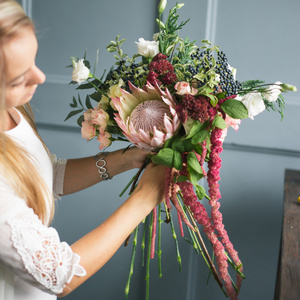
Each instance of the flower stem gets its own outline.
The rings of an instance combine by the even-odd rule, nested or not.
[[[151,212],[151,220],[149,220],[149,225],[148,242],[148,251],[147,256],[146,273],[146,278],[145,276],[146,284],[146,300],[149,300],[150,288],[150,268],[151,250],[151,243],[152,235],[151,237],[152,230],[153,216],[153,212]]]
[[[138,228],[139,230],[138,225],[135,229],[135,235],[133,241],[133,245],[131,261],[130,266],[128,278],[127,283],[125,289],[125,293],[126,297],[128,296],[130,287],[131,277],[132,279],[134,264],[135,260],[136,248],[137,242]]]
[[[162,258],[161,253],[162,255],[161,242],[161,225],[163,222],[161,218],[161,202],[158,207],[158,240],[158,252],[157,250],[158,258],[158,269],[160,279],[162,276],[162,271],[161,262]]]
[[[180,253],[179,248],[177,237],[174,226],[172,218],[172,216],[173,215],[169,214],[171,227],[172,232],[172,236],[174,240],[176,249],[177,257],[177,261],[179,265],[179,272],[181,272],[182,268],[181,261],[181,257]]]
[[[132,178],[122,191],[119,195],[119,197],[122,197],[123,195],[135,179],[136,177],[136,176],[135,174]]]
[[[210,256],[208,252],[206,247],[199,230],[197,225],[193,217],[189,207],[187,207],[187,211],[194,226],[196,231],[197,236],[202,247],[204,251],[204,253],[209,263],[210,267],[211,270],[214,277],[221,288],[223,291],[223,285],[221,280],[218,274]]]
[[[227,259],[229,263],[238,274],[244,279],[246,279],[245,275],[239,270],[242,266],[243,265],[237,266],[236,266],[230,258],[227,252],[225,250],[225,253],[227,257]]]
[[[144,267],[145,251],[145,244],[146,230],[147,226],[146,225],[148,218],[148,216],[147,216],[145,221],[144,224],[142,239],[141,245],[142,253],[142,267]]]

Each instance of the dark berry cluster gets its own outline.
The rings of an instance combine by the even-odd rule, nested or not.
[[[223,51],[219,51],[221,52],[218,52],[218,58],[216,63],[215,72],[220,75],[220,89],[224,92],[226,97],[237,94],[238,90],[242,88],[242,86],[240,82],[234,79],[232,72],[229,67],[227,58]]]
[[[133,63],[127,65],[125,61],[126,60],[121,60],[119,63],[118,67],[112,72],[112,79],[122,78],[123,82],[124,81],[126,91],[127,90],[129,90],[128,82],[130,81],[133,85],[138,85],[139,81],[139,80],[143,80],[147,74],[148,74],[149,70],[148,66],[141,63],[137,63],[133,62]]]

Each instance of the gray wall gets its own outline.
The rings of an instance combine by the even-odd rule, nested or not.
[[[251,120],[243,120],[239,132],[229,131],[222,155],[223,164],[221,174],[221,209],[229,235],[243,262],[246,279],[243,283],[240,300],[272,299],[274,294],[278,256],[279,252],[284,191],[284,169],[300,169],[300,141],[298,129],[300,110],[298,92],[286,96],[285,119],[281,122],[279,114],[265,112]],[[81,140],[79,127],[75,126],[75,120],[63,121],[70,109],[68,104],[76,93],[73,87],[68,86],[71,70],[66,68],[72,55],[81,57],[86,49],[90,61],[94,61],[96,50],[100,48],[99,75],[113,63],[112,55],[105,52],[105,46],[118,34],[127,39],[123,50],[131,55],[136,51],[134,43],[140,37],[151,39],[155,24],[157,1],[139,0],[82,1],[78,0],[22,0],[24,6],[37,25],[39,45],[37,64],[46,73],[47,81],[38,90],[32,102],[41,134],[52,152],[63,158],[92,155],[97,152],[97,143]],[[254,79],[264,79],[271,83],[278,80],[300,86],[299,73],[300,61],[299,20],[300,0],[197,0],[186,0],[185,5],[180,11],[183,19],[192,18],[181,34],[199,41],[206,37],[224,50],[232,66],[237,67],[239,80]],[[212,278],[206,286],[207,270],[201,258],[196,256],[189,245],[181,238],[180,245],[184,269],[179,274],[173,243],[171,239],[169,226],[165,225],[163,229],[163,279],[156,276],[157,260],[152,261],[151,299],[161,300],[166,299],[186,300],[203,299],[223,299],[222,294]],[[59,232],[62,240],[72,243],[104,220],[123,201],[117,196],[134,173],[129,172],[110,181],[73,195],[64,197],[58,202],[54,225]],[[123,292],[127,276],[131,247],[122,248],[96,275],[70,295],[66,299],[108,299],[125,299]],[[138,250],[136,268],[134,273],[131,292],[128,299],[133,300],[144,299],[144,269],[140,267],[141,256]],[[110,150],[120,148],[123,144],[115,144]],[[169,1],[170,8],[176,1]]]

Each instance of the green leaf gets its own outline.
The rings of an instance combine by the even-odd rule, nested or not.
[[[192,142],[193,144],[197,144],[201,143],[209,137],[209,132],[206,130],[202,130],[196,134],[192,137]]]
[[[82,127],[82,123],[84,120],[84,115],[81,115],[77,120],[77,124],[81,127]]]
[[[172,145],[172,149],[179,152],[179,153],[183,153],[185,152],[185,148],[183,142],[183,140],[179,137],[178,137],[173,141]]]
[[[73,61],[76,62],[80,61],[79,60],[79,58],[74,56],[71,56],[70,59],[72,62],[73,64]]]
[[[195,186],[195,191],[198,198],[199,200],[200,198],[200,200],[204,198],[206,194],[205,189],[201,186],[197,184]]]
[[[99,85],[102,83],[98,80],[96,79],[92,81],[84,84],[79,85],[76,89],[80,90],[83,89],[87,89],[94,88],[94,85],[98,86]]]
[[[86,99],[86,107],[89,109],[93,109],[93,105],[92,107],[89,96],[87,94]]]
[[[225,129],[226,127],[226,123],[224,119],[220,116],[217,116],[213,121],[212,125],[221,129]]]
[[[65,121],[77,114],[81,113],[84,109],[82,107],[81,109],[72,111],[68,114],[64,121]]]
[[[185,139],[182,141],[184,148],[184,152],[189,152],[193,151],[193,150],[195,146],[192,142],[192,140],[190,137],[189,139]]]
[[[190,138],[207,126],[207,123],[205,123],[201,124],[199,120],[194,120],[190,119],[192,120],[188,123],[188,121],[186,122],[185,127],[186,131],[190,130],[187,136],[187,138]]]
[[[248,117],[248,113],[247,109],[243,104],[242,102],[234,99],[228,99],[223,103],[221,104],[221,108],[226,114],[232,118],[237,119],[243,119]]]
[[[115,47],[110,47],[106,49],[108,50],[107,51],[111,53],[114,52],[118,51],[117,50],[117,48]]]
[[[77,102],[75,97],[73,95],[73,102],[71,103],[70,104],[71,107],[73,108],[77,107]]]
[[[194,152],[190,152],[189,154],[188,152],[187,159],[187,166],[199,173],[202,174],[203,172],[198,160]]]
[[[180,153],[176,151],[174,151],[173,156],[173,165],[177,170],[181,170],[183,166],[183,163],[182,158]]]
[[[194,150],[197,154],[202,155],[203,149],[201,145],[199,144],[195,144],[194,146]]]
[[[89,95],[90,98],[98,102],[101,100],[102,94],[99,92],[94,92],[93,94]]]
[[[152,162],[156,164],[162,165],[172,168],[170,167],[175,167],[176,169],[181,170],[183,164],[182,159],[180,153],[169,148],[164,148],[160,150],[157,155],[152,157]]]
[[[204,175],[197,172],[193,169],[188,166],[189,176],[190,174],[190,180],[191,182],[194,186],[197,185],[198,182],[203,176]]]
[[[181,176],[179,176],[176,178],[176,182],[186,182],[184,181],[188,180],[187,176],[179,175]],[[174,179],[175,181],[175,178]]]

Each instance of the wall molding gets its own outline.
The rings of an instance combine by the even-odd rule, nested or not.
[[[24,10],[28,17],[32,19],[32,0],[22,0],[22,6]]]
[[[206,25],[205,35],[205,39],[209,40],[214,46],[215,43],[215,39],[217,23],[217,16],[218,0],[208,0],[207,3]]]

